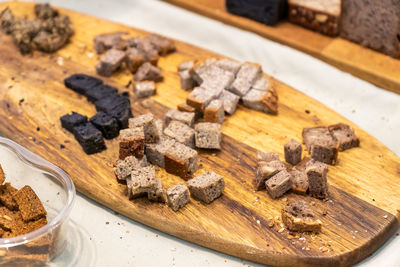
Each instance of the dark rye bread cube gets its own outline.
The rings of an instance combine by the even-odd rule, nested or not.
[[[95,77],[84,74],[74,74],[64,79],[64,83],[66,87],[80,94],[84,94],[89,90],[93,88],[102,84],[103,84],[103,81]]]
[[[223,106],[225,113],[230,114],[228,115],[233,115],[236,110],[237,106],[238,102],[239,104],[240,97],[234,94],[227,90],[223,90],[223,92],[219,99],[223,102]]]
[[[318,161],[313,161],[308,163],[305,171],[307,175],[308,179],[309,187],[309,191],[310,195],[316,198],[318,198],[323,199],[328,197],[328,188],[327,179],[328,165]]]
[[[284,150],[285,158],[286,162],[291,164],[292,165],[296,165],[301,161],[302,151],[302,147],[300,143],[292,139],[287,143],[284,146]]]
[[[204,111],[204,121],[206,122],[217,123],[222,124],[224,120],[225,114],[224,109],[224,105],[222,100],[216,99],[214,100],[212,100],[207,106]]]
[[[260,190],[265,189],[265,182],[276,174],[281,171],[286,170],[286,167],[284,163],[279,160],[279,157],[278,160],[272,160],[268,162],[263,162],[258,165],[253,181],[253,186],[255,191],[259,191]]]
[[[165,163],[164,158],[165,154],[170,147],[176,142],[175,140],[164,136],[160,136],[160,141],[157,143],[146,144],[145,147],[145,152],[149,162],[162,168],[165,168]]]
[[[144,128],[142,127],[138,127],[136,128],[130,128],[121,130],[120,133],[119,140],[120,138],[119,145],[119,157],[120,159],[124,159],[129,156],[134,156],[138,158],[142,158],[144,155],[144,149],[145,141]]]
[[[379,1],[363,0],[342,0],[342,12],[340,24],[340,33],[341,37],[360,44],[365,47],[373,49],[393,57],[398,57],[400,53],[398,36],[400,32],[400,3],[396,0],[383,0]]]
[[[334,140],[332,136],[327,127],[314,127],[312,128],[304,128],[302,132],[303,142],[306,146],[309,153],[313,159],[327,164],[334,165],[336,164],[338,153],[338,142]]]
[[[187,186],[183,183],[182,183],[167,189],[167,195],[168,205],[175,211],[176,211],[183,207],[188,203],[189,203],[189,191]]]
[[[126,56],[125,60],[126,66],[131,73],[136,73],[136,72],[141,65],[144,64],[145,60],[143,53],[138,49],[133,47],[128,47],[126,51]]]
[[[221,133],[221,125],[217,123],[216,123],[202,122],[204,123],[199,123],[195,125],[195,146],[199,148],[208,149],[221,149],[222,134]]]
[[[205,88],[200,87],[196,87],[188,96],[186,100],[186,103],[191,106],[195,108],[197,111],[202,113],[207,105],[214,99],[215,99],[219,98],[221,94],[219,94],[213,91],[204,89]]]
[[[322,224],[321,220],[317,219],[314,213],[304,200],[300,200],[298,201],[289,203],[281,210],[281,214],[282,220],[287,229],[291,231],[302,232],[313,232],[317,233],[321,231]]]
[[[226,0],[226,7],[228,11],[233,14],[246,17],[268,25],[275,25],[278,21],[282,19],[286,16],[287,10],[287,0]]]
[[[341,123],[337,124],[328,126],[328,128],[330,132],[334,139],[335,140],[339,143],[339,151],[343,151],[354,147],[358,147],[360,143],[359,139],[355,134],[354,130],[348,125]]]
[[[139,168],[133,170],[130,176],[128,176],[126,180],[128,189],[128,195],[129,199],[133,199],[145,196],[148,196],[148,193],[154,191],[158,185],[154,167],[150,166]]]
[[[231,84],[229,88],[230,91],[235,94],[242,97],[250,90],[253,84],[262,74],[262,69],[260,65],[255,63],[245,62],[246,63],[242,64],[237,74],[235,79]]]
[[[108,50],[101,58],[99,62],[95,65],[97,74],[104,76],[111,76],[117,69],[121,67],[122,64],[125,60],[126,56],[125,52],[114,48]]]
[[[87,97],[88,101],[94,103],[97,101],[115,94],[119,91],[118,90],[116,87],[108,86],[110,85],[101,84],[86,91],[85,96]]]
[[[187,112],[192,113],[193,111],[195,115],[194,119],[195,121],[201,118],[202,114],[202,113],[198,111],[193,107],[189,105],[185,102],[186,103],[182,103],[177,106],[177,109],[182,112]]]
[[[137,71],[134,76],[134,80],[137,81],[142,81],[146,80],[151,81],[158,81],[162,80],[163,76],[162,75],[161,69],[155,66],[148,62],[142,64]]]
[[[97,111],[103,111],[117,120],[120,128],[123,129],[128,127],[128,120],[132,117],[132,113],[130,103],[129,97],[123,93],[119,94],[111,95],[105,98],[99,100],[95,102],[95,104]]]
[[[145,61],[151,62],[150,63],[150,64],[157,65],[157,63],[159,59],[159,55],[158,51],[154,46],[151,41],[147,38],[140,38],[142,39],[138,39],[138,41],[136,47],[144,56]]]
[[[105,52],[107,50],[112,48],[121,49],[123,48],[123,44],[122,35],[127,34],[124,32],[115,32],[111,33],[101,34],[95,36],[94,39],[94,48],[97,54],[101,54]]]
[[[63,115],[60,119],[62,127],[71,132],[73,132],[73,128],[78,125],[87,123],[88,119],[87,116],[82,115],[76,112],[73,112],[70,114]]]
[[[287,170],[282,170],[273,176],[265,182],[265,184],[267,191],[272,198],[275,199],[280,197],[292,188],[291,174],[286,171]]]
[[[195,129],[191,128],[185,124],[178,121],[172,120],[169,124],[164,130],[164,135],[171,138],[175,139],[176,141],[185,145],[191,148],[195,148]]]
[[[300,171],[300,170],[295,169],[291,171],[290,171],[292,183],[292,191],[295,193],[304,195],[306,194],[309,187],[308,177],[305,171],[304,170]]]
[[[147,159],[145,155],[142,159],[137,159],[137,158],[133,156],[129,156],[122,160],[120,159],[117,160],[115,165],[114,168],[114,172],[118,182],[122,183],[126,183],[126,178],[130,175],[133,170],[147,166]]]
[[[155,81],[145,81],[141,82],[135,82],[134,87],[134,91],[135,95],[139,98],[142,98],[152,96],[156,94],[156,86],[154,82]]]
[[[45,217],[47,213],[38,197],[31,187],[26,185],[16,192],[13,197],[18,206],[18,208],[24,221],[26,222],[39,219]]]
[[[213,65],[217,60],[214,58],[207,58],[206,60],[196,61],[196,62],[192,68],[190,69],[190,73],[192,77],[195,81],[197,85],[200,85],[203,81],[202,75],[205,74],[209,67]]]
[[[175,51],[176,49],[175,45],[173,41],[163,36],[155,34],[152,34],[147,36],[143,39],[146,39],[150,41],[150,42],[153,46],[158,52],[161,56],[164,56],[171,52]]]
[[[156,179],[156,185],[152,191],[151,189],[148,193],[148,199],[153,202],[159,202],[164,203],[166,202],[166,198],[163,186],[162,187],[162,183],[160,179]]]
[[[85,124],[80,124],[74,127],[73,129],[73,133],[75,138],[80,144],[86,154],[94,154],[106,149],[102,133],[93,124],[89,123],[83,123]]]
[[[108,139],[112,139],[118,136],[119,135],[119,131],[120,129],[117,120],[109,115],[101,111],[97,113],[95,113],[97,114],[90,118],[90,122],[98,129],[102,132],[104,138]]]
[[[158,142],[160,138],[159,131],[155,122],[155,120],[153,114],[149,113],[134,117],[136,118],[133,118],[129,119],[129,128],[132,128],[143,127],[145,138],[145,142],[148,143],[154,143]]]
[[[185,124],[189,126],[189,127],[193,127],[195,120],[195,113],[193,112],[186,112],[173,109],[169,109],[171,110],[168,110],[165,116],[165,124],[168,126],[171,121],[175,120]]]
[[[190,191],[191,196],[205,203],[209,204],[216,199],[221,196],[225,186],[225,182],[222,176],[215,173],[211,171],[208,171],[203,173],[188,181],[188,187]]]
[[[318,32],[331,36],[335,36],[339,34],[339,25],[341,4],[341,0],[326,0],[322,1],[314,0],[289,0],[289,21],[300,25]]]
[[[184,61],[179,64],[177,70],[178,72],[186,70],[189,70],[194,67],[194,66],[196,62],[195,60],[190,60],[188,61]]]
[[[178,74],[180,78],[180,84],[182,89],[185,90],[189,90],[193,89],[196,85],[196,83],[192,77],[190,73],[190,70],[181,70],[183,71],[179,71]]]
[[[197,171],[198,167],[197,160],[198,162],[198,155],[197,151],[193,149],[178,142],[175,142],[165,153],[164,158],[165,166],[165,170],[169,173],[176,175],[186,180],[190,178],[190,175]]]

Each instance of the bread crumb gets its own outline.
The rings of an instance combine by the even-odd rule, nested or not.
[[[260,220],[255,221],[258,223],[256,224],[260,224]]]
[[[283,227],[279,229],[278,232],[280,233],[284,232],[285,229]]]
[[[268,225],[271,229],[274,225],[274,221],[270,221],[270,223]]]
[[[104,223],[107,225],[110,223],[108,221]]]
[[[283,202],[287,202],[288,199],[285,197],[283,198],[282,199]]]
[[[386,215],[384,215],[383,218],[387,219],[389,217]]]

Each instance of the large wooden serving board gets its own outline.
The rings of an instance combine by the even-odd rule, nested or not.
[[[277,42],[287,45],[311,55],[369,82],[388,90],[398,93],[400,93],[400,60],[392,58],[343,39],[329,37],[288,22],[284,21],[273,27],[260,23],[250,19],[228,13],[225,6],[225,0],[164,0],[170,3],[200,14],[240,28],[246,30],[254,32],[262,36]]]
[[[95,108],[83,97],[64,87],[63,78],[74,73],[84,73],[93,74],[97,56],[93,56],[92,41],[95,34],[116,31],[126,31],[133,35],[144,35],[143,31],[93,17],[66,10],[61,11],[71,17],[76,27],[76,33],[69,44],[53,56],[37,52],[29,56],[20,56],[10,37],[0,33],[0,133],[12,139],[67,171],[73,180],[79,192],[112,209],[132,219],[175,236],[203,246],[260,263],[279,266],[349,266],[367,257],[387,240],[398,227],[400,203],[400,159],[386,147],[360,128],[315,100],[284,84],[277,81],[276,86],[280,102],[278,116],[273,116],[240,107],[236,113],[224,122],[222,148],[221,152],[200,152],[201,171],[212,170],[225,177],[226,187],[223,196],[207,206],[192,199],[190,203],[178,212],[174,212],[165,204],[151,203],[144,199],[129,201],[125,194],[125,186],[117,183],[111,167],[118,156],[117,140],[106,141],[108,149],[101,153],[89,156],[84,153],[71,134],[60,127],[59,117],[74,110],[89,116],[95,114]],[[329,202],[308,199],[315,202],[314,209],[323,222],[323,232],[317,235],[301,234],[292,240],[286,231],[279,232],[282,227],[278,221],[270,228],[269,224],[279,215],[285,199],[301,199],[299,195],[289,194],[281,200],[272,200],[266,192],[253,192],[251,183],[254,173],[256,149],[277,152],[282,156],[284,143],[293,138],[300,140],[303,127],[332,124],[339,122],[349,123],[356,131],[361,140],[361,147],[340,153],[338,165],[329,169]],[[217,56],[211,52],[176,41],[178,51],[160,59],[159,64],[165,76],[164,81],[157,84],[158,94],[150,100],[131,99],[134,115],[152,112],[161,119],[165,111],[184,101],[187,93],[180,89],[176,67],[181,61],[204,56]],[[124,87],[133,76],[125,70],[121,70],[110,79],[104,79],[107,83],[118,85],[121,90],[132,90]],[[8,6],[18,15],[32,14],[33,3],[0,3],[0,9]],[[180,183],[181,179],[161,170],[157,173],[165,187]],[[59,144],[65,144],[65,148],[61,149]],[[324,208],[328,213],[322,216]]]

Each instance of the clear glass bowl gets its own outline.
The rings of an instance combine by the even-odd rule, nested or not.
[[[76,192],[73,182],[65,172],[56,166],[47,161],[12,141],[8,139],[0,137],[0,162],[6,176],[6,182],[19,189],[28,184],[35,192],[42,202],[47,212],[47,225],[27,234],[22,235],[10,238],[0,238],[0,266],[38,266],[45,264],[53,259],[62,252],[67,243],[68,227],[67,228],[70,213],[74,202]]]

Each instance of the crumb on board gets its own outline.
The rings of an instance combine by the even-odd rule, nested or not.
[[[110,223],[108,221],[104,223],[107,225]]]

